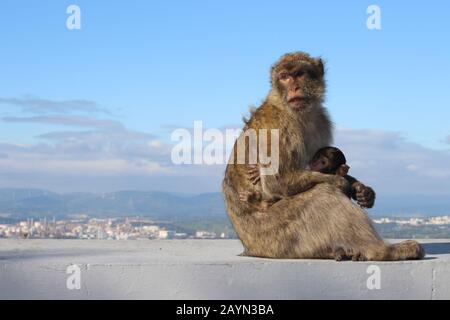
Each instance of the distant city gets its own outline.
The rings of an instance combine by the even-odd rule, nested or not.
[[[29,219],[15,223],[7,224],[0,224],[0,238],[44,239],[88,239],[111,240],[168,239],[220,239],[233,238],[234,234],[226,232],[217,233],[211,230],[198,230],[185,232],[181,232],[166,227],[174,224],[170,222],[159,222],[146,218],[136,217],[114,218],[90,218],[81,214],[78,218],[63,220],[52,219],[50,221],[45,218],[37,220]]]
[[[389,217],[373,218],[373,220],[375,227],[384,238],[413,239],[426,239],[430,238],[437,239],[450,239],[450,216],[448,215],[439,216],[402,218]]]
[[[29,219],[0,224],[0,238],[31,239],[73,239],[124,240],[154,240],[177,239],[232,239],[237,238],[228,220],[203,220],[178,222],[154,220],[146,217],[100,218],[94,218],[81,214],[63,220],[51,219],[45,217],[41,219]],[[415,217],[407,218],[384,217],[373,219],[375,226],[383,237],[394,238],[450,238],[450,215],[422,218]]]
[[[450,225],[450,216],[446,215],[444,216],[440,216],[424,218],[411,218],[407,219],[403,218],[398,218],[400,219],[386,217],[382,218],[373,219],[373,222],[377,224],[391,224],[406,225],[415,226],[434,225],[438,226],[443,225]]]

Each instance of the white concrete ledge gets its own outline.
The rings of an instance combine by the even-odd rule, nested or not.
[[[428,255],[425,260],[397,262],[337,262],[329,260],[274,260],[243,257],[237,256],[242,250],[240,243],[234,240],[110,241],[56,240],[18,240],[0,239],[0,299],[351,299],[450,299],[450,240],[423,240]],[[81,289],[67,290],[66,281],[72,274],[66,274],[67,267],[73,264],[79,265],[81,272]],[[366,272],[371,264],[380,267],[380,289],[368,289],[367,280],[371,275]]]

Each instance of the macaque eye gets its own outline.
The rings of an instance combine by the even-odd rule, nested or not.
[[[301,70],[296,73],[296,77],[302,77],[305,73],[305,72]]]
[[[285,72],[283,72],[278,75],[279,80],[287,80],[289,78],[289,74]]]
[[[308,72],[308,76],[313,79],[317,79],[317,75],[314,71],[310,70]]]

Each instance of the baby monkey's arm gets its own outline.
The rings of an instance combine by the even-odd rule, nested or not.
[[[376,196],[376,195],[373,189],[365,185],[360,182],[355,178],[347,174],[350,168],[347,164],[343,164],[337,169],[336,174],[344,177],[349,183],[351,192],[348,196],[355,200],[362,208],[373,208]]]
[[[345,175],[344,177],[349,183],[351,187],[351,198],[355,200],[362,208],[372,208],[374,205],[376,194],[372,188],[365,185],[353,177],[349,175]]]

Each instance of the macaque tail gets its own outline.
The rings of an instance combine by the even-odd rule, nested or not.
[[[364,253],[360,255],[359,254],[353,257],[354,260],[358,260],[381,261],[389,261],[412,260],[419,260],[424,258],[425,252],[422,246],[417,242],[413,240],[409,240],[394,244],[385,244],[381,246],[377,245],[375,248],[373,247],[368,250]]]
[[[389,246],[389,254],[390,256],[388,260],[419,260],[424,258],[425,252],[422,246],[417,242],[413,240],[409,240],[394,244]]]

